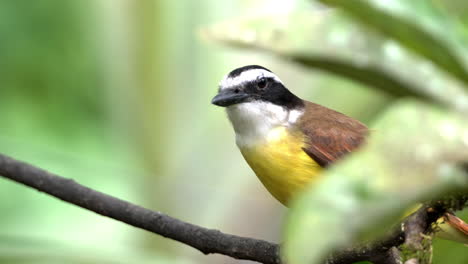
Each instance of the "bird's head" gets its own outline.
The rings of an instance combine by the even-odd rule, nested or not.
[[[274,127],[287,125],[296,120],[302,112],[304,105],[304,101],[292,93],[285,87],[280,79],[271,71],[261,66],[255,65],[250,65],[235,69],[225,76],[219,85],[218,94],[212,99],[212,103],[218,106],[225,107],[238,137],[249,138],[261,136]]]
[[[300,106],[303,101],[293,94],[285,87],[280,79],[271,71],[261,66],[255,65],[250,65],[235,69],[225,76],[219,85],[218,93],[212,100],[213,104],[223,107],[228,107],[233,105],[253,102],[264,103],[269,103],[290,109]]]

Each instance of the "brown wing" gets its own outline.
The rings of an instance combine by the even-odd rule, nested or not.
[[[306,147],[303,148],[305,152],[319,164],[324,168],[348,153],[354,150],[363,143],[368,133],[367,127],[360,122],[345,115],[330,109],[310,102],[305,102],[305,108],[306,114],[301,117],[298,121],[298,125],[301,130],[306,136]]]

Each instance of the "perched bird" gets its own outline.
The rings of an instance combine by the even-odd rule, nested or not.
[[[252,65],[239,68],[232,71],[222,80],[219,86],[219,93],[213,98],[212,103],[216,105],[225,107],[236,134],[236,143],[245,159],[261,181],[274,197],[284,205],[308,183],[317,179],[322,169],[358,147],[364,140],[368,132],[367,127],[360,122],[345,115],[314,103],[301,99],[289,91],[277,76],[269,70],[260,66]]]
[[[299,98],[287,89],[279,78],[271,71],[255,64],[234,69],[220,82],[218,94],[212,99],[212,103],[218,106],[225,107],[229,118],[235,131],[237,145],[246,161],[266,188],[278,201],[287,206],[289,201],[310,183],[317,180],[324,169],[347,154],[355,150],[364,143],[369,131],[367,127],[359,121],[328,108]],[[457,222],[458,232],[464,232],[468,242],[468,225]]]

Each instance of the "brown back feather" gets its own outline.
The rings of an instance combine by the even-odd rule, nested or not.
[[[302,116],[298,121],[298,125],[301,130],[306,136],[306,147],[303,148],[305,152],[321,166],[326,167],[348,153],[353,151],[363,143],[368,133],[368,128],[360,122],[352,118],[323,106],[305,101],[305,110],[307,114]]]

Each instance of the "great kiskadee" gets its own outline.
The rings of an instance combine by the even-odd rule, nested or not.
[[[225,76],[220,83],[218,93],[212,100],[213,104],[224,107],[235,131],[237,145],[246,161],[270,193],[279,201],[285,205],[308,184],[318,179],[319,174],[328,166],[345,155],[355,150],[364,142],[369,131],[365,125],[350,117],[320,105],[301,99],[289,91],[275,74],[262,66],[252,65],[235,69]],[[468,243],[468,225],[458,219],[447,217],[447,222],[456,226],[457,231],[467,238],[461,242]]]

